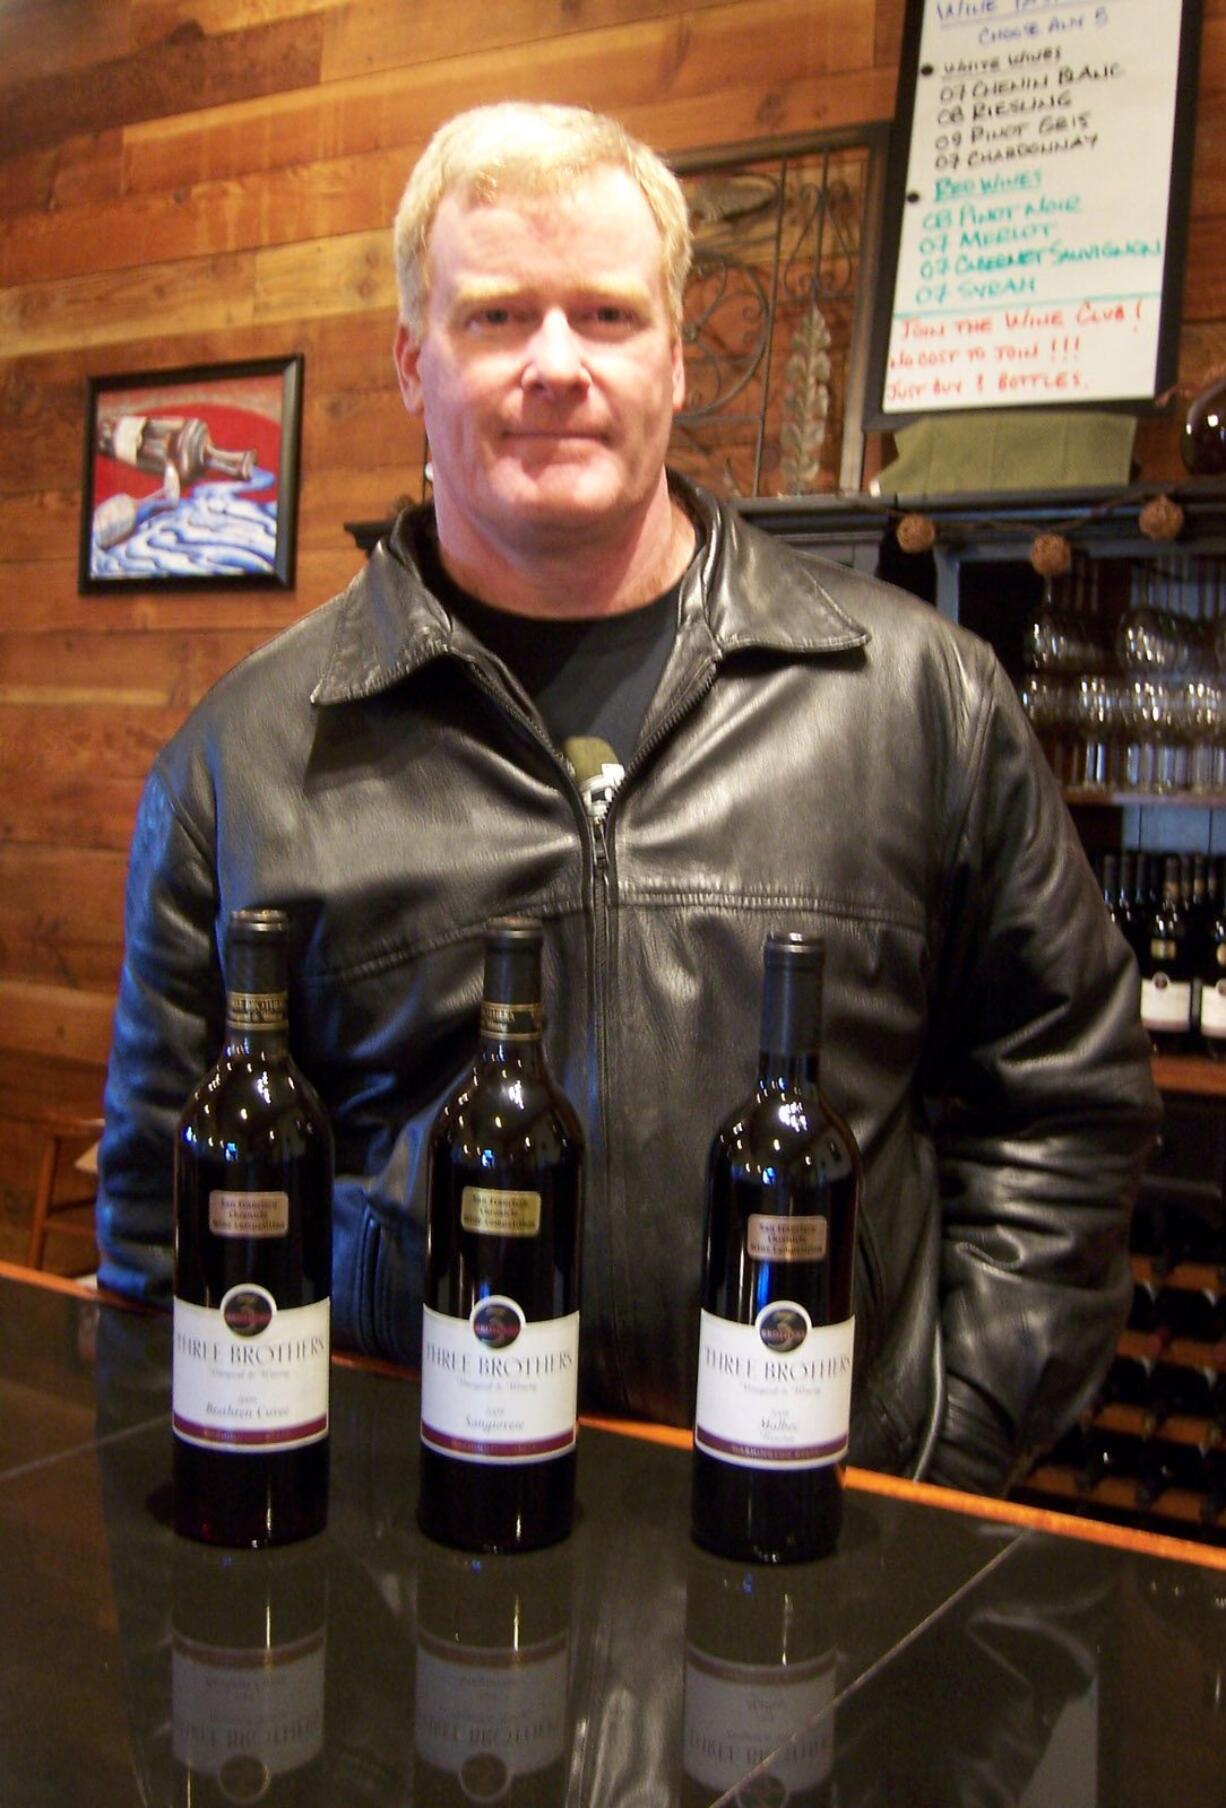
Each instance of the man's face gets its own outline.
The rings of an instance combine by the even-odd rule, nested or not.
[[[671,327],[665,295],[661,236],[642,193],[627,172],[612,167],[594,171],[566,196],[506,196],[474,206],[448,195],[439,207],[429,240],[430,291],[424,337],[419,344],[402,325],[396,336],[396,363],[406,408],[425,417],[442,545],[471,556],[474,546],[514,560],[617,537],[664,491],[663,465],[673,414],[683,399],[682,349]]]

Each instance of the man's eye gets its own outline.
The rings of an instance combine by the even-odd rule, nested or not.
[[[508,325],[512,317],[510,308],[503,305],[492,305],[475,310],[469,318],[469,324],[477,327],[494,328]]]
[[[634,317],[628,308],[615,304],[604,304],[592,309],[592,316],[599,326],[617,326],[631,324]]]

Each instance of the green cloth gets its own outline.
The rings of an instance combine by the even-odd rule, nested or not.
[[[1125,413],[1028,410],[926,417],[895,432],[897,457],[881,471],[875,486],[877,494],[915,496],[959,493],[1097,487],[1128,483],[1137,419]]]

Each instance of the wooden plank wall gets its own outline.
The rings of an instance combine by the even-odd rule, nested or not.
[[[156,750],[208,684],[248,649],[337,591],[359,562],[342,521],[382,514],[416,481],[421,446],[396,397],[389,356],[395,304],[387,229],[409,165],[435,125],[464,105],[513,95],[604,106],[667,153],[890,117],[904,0],[70,0],[7,0],[0,12],[0,1189],[0,1233],[25,1213],[35,1140],[24,1121],[52,1103],[96,1110],[121,944],[125,851],[142,779]],[[307,357],[298,576],[294,593],[79,598],[75,579],[85,375],[290,352]],[[1226,0],[1208,0],[1183,356],[1189,379],[1226,354]],[[1141,431],[1149,475],[1175,470],[1169,424]]]

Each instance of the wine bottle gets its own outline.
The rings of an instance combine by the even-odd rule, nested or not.
[[[174,1335],[173,1339],[174,1527],[209,1544],[254,1547],[290,1542],[321,1530],[327,1515],[331,1244],[332,1137],[323,1108],[289,1052],[287,1016],[287,917],[279,910],[239,910],[231,914],[226,941],[226,1029],[222,1057],[190,1097],[179,1124],[175,1147]]]
[[[130,414],[104,418],[98,426],[97,452],[139,469],[162,475],[167,468],[174,470],[181,483],[191,483],[208,472],[243,481],[251,479],[255,463],[255,449],[231,450],[214,447],[206,423],[198,418],[155,418]]]
[[[1205,1052],[1217,1060],[1226,1060],[1226,901],[1219,901],[1207,923],[1202,945],[1199,1027]]]
[[[236,1803],[259,1803],[277,1808],[322,1808],[325,1795],[324,1722],[327,1619],[327,1569],[316,1546],[238,1553],[178,1541],[174,1554],[171,1609],[172,1752],[175,1808],[227,1808]]]
[[[1123,921],[1119,872],[1119,856],[1108,852],[1102,858],[1100,869],[1100,885],[1106,910],[1113,923],[1123,929]]]
[[[423,1332],[419,1521],[428,1535],[464,1549],[512,1552],[556,1542],[572,1528],[575,1482],[583,1136],[577,1116],[548,1074],[542,1045],[541,976],[542,927],[533,919],[507,916],[488,925],[478,1058],[437,1115],[430,1137]]]
[[[1187,1049],[1192,1025],[1193,970],[1181,893],[1178,857],[1170,856],[1165,860],[1162,896],[1150,919],[1141,962],[1141,1019],[1156,1047],[1164,1052],[1181,1052]]]
[[[563,1808],[568,1792],[571,1733],[569,1688],[573,1583],[570,1544],[515,1556],[489,1556],[447,1551],[423,1542],[416,1572],[415,1738],[412,1801],[438,1808],[493,1801],[509,1808]]]
[[[692,1493],[692,1531],[697,1544],[729,1558],[772,1563],[807,1559],[833,1550],[842,1522],[842,1460],[848,1443],[854,1326],[852,1296],[856,1218],[861,1182],[860,1156],[850,1132],[818,1090],[823,943],[801,935],[779,934],[766,940],[761,1049],[756,1092],[726,1119],[714,1139],[709,1157]]]

